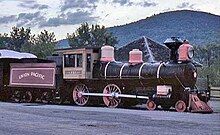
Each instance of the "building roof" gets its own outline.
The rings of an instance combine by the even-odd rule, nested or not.
[[[29,53],[21,53],[16,51],[4,49],[3,49],[1,50],[0,51],[0,58],[12,58],[16,59],[29,58],[36,58],[38,57],[33,54]]]
[[[123,61],[128,61],[129,57],[129,52],[133,49],[138,49],[143,52],[143,61],[147,62],[151,62],[168,61],[169,59],[169,52],[170,52],[169,48],[164,45],[161,44],[156,42],[151,39],[147,37],[143,36],[135,40],[120,48],[116,51],[116,60]]]
[[[92,45],[87,45],[83,46],[75,47],[70,46],[69,41],[68,43],[68,39],[63,39],[59,41],[58,41],[55,46],[55,51],[68,50],[79,49],[83,48],[88,49],[100,49],[101,47],[102,46]]]

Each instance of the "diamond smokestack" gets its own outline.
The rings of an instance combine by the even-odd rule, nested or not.
[[[170,52],[170,58],[171,62],[175,62],[175,64],[178,60],[178,48],[181,47],[179,46],[183,44],[183,41],[178,37],[173,37],[166,39],[164,43],[171,51]]]

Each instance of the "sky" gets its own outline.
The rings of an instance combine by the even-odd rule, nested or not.
[[[13,26],[31,28],[32,34],[37,34],[41,31],[45,29],[50,32],[54,32],[57,40],[66,38],[67,33],[74,33],[81,23],[87,22],[90,24],[96,24],[103,25],[109,27],[117,26],[126,24],[140,20],[150,16],[164,12],[179,10],[187,10],[202,11],[218,15],[220,15],[220,0],[0,0],[0,33],[9,33]]]

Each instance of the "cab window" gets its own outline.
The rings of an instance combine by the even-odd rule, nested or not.
[[[76,64],[77,62],[76,66],[77,64],[77,67],[82,67],[82,63],[83,59],[82,58],[82,54],[76,54],[77,60]]]
[[[83,58],[82,60],[82,54],[65,54],[64,57],[64,67],[82,67],[82,62]]]
[[[64,55],[64,66],[67,67],[75,67],[75,55],[73,54],[66,54],[68,55]]]

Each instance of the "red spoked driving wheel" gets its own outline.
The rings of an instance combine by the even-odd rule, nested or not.
[[[176,111],[179,112],[184,112],[186,109],[186,105],[184,101],[180,100],[176,102],[175,107]]]
[[[153,100],[149,99],[146,104],[146,108],[151,111],[156,109],[157,105],[156,104]]]
[[[89,99],[89,96],[83,95],[83,93],[89,93],[88,87],[84,84],[79,84],[75,86],[73,90],[73,100],[77,105],[82,106],[86,105]]]
[[[121,99],[116,96],[117,94],[121,94],[121,90],[120,89],[117,85],[113,84],[109,84],[104,88],[103,93],[104,94],[112,94],[112,96],[104,96],[103,99],[104,102],[107,107],[115,108],[116,107],[120,104],[121,100]]]

